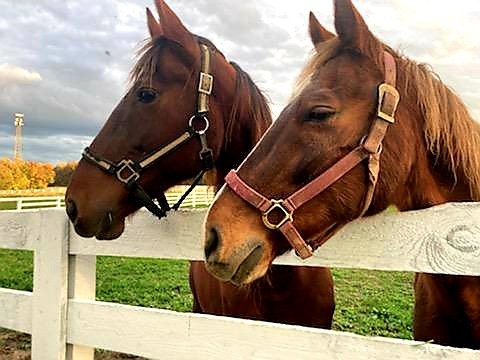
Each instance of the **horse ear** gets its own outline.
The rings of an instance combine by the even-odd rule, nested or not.
[[[361,49],[371,40],[375,39],[361,15],[352,3],[351,0],[335,0],[335,27],[341,41],[345,46],[352,46]]]
[[[163,30],[162,28],[153,15],[149,8],[146,8],[147,23],[150,35],[151,35],[152,39],[158,38],[159,37],[163,35]]]
[[[195,54],[196,43],[190,31],[186,28],[178,17],[168,5],[162,0],[155,0],[155,4],[159,15],[160,21],[160,25],[163,30],[163,36],[178,43],[188,50]]]
[[[313,12],[310,12],[309,19],[309,29],[310,37],[315,47],[316,47],[325,41],[326,41],[335,37],[335,35],[322,26],[316,17]]]

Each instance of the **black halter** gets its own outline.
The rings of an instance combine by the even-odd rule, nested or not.
[[[193,190],[200,181],[205,173],[214,168],[213,152],[209,147],[207,142],[206,133],[210,126],[208,118],[209,108],[209,97],[212,93],[214,77],[210,74],[210,68],[211,58],[209,49],[205,44],[200,44],[201,54],[201,69],[198,84],[198,90],[196,112],[190,119],[186,130],[181,136],[142,159],[137,161],[126,158],[117,163],[114,163],[95,154],[87,147],[82,154],[83,159],[95,165],[104,171],[114,176],[125,185],[130,195],[153,214],[159,218],[164,218],[170,209],[177,210],[185,199]],[[198,136],[202,147],[199,153],[199,157],[202,163],[202,169],[194,179],[191,185],[179,199],[175,205],[170,207],[164,193],[157,198],[158,206],[154,201],[145,191],[138,182],[142,172],[160,159],[171,153],[190,140]]]

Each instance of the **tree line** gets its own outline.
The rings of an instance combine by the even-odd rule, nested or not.
[[[0,159],[0,190],[42,189],[51,186],[67,186],[74,171],[78,162],[67,162],[54,165],[53,164],[19,160],[6,159]]]

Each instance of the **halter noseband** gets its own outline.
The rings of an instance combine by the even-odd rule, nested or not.
[[[313,251],[324,243],[326,238],[315,244],[309,244],[303,238],[293,222],[293,215],[294,211],[317,196],[336,182],[364,160],[368,159],[369,184],[359,217],[363,216],[371,205],[380,169],[380,157],[382,150],[382,143],[389,126],[395,123],[395,114],[401,97],[396,87],[396,63],[392,55],[385,51],[384,55],[385,71],[385,82],[378,87],[378,104],[377,115],[368,133],[357,147],[315,179],[286,199],[272,200],[267,198],[252,188],[240,178],[236,171],[232,170],[226,177],[226,183],[238,196],[262,212],[262,219],[266,227],[273,230],[280,230],[287,239],[300,258],[307,259],[313,255]],[[284,217],[276,223],[271,221],[270,216],[275,211],[280,211]]]
[[[189,119],[187,128],[185,132],[177,138],[149,155],[138,161],[126,158],[117,163],[114,163],[94,153],[87,147],[82,154],[82,158],[96,166],[102,170],[114,176],[125,185],[130,195],[137,200],[140,204],[144,206],[152,213],[159,218],[165,217],[167,212],[171,209],[177,210],[185,199],[198,184],[205,173],[214,168],[213,152],[209,147],[207,142],[206,133],[210,126],[208,118],[209,108],[209,97],[212,93],[214,78],[210,73],[211,69],[211,55],[208,47],[204,44],[200,44],[201,54],[201,69],[198,82],[196,111],[194,115]],[[194,179],[191,185],[172,208],[170,207],[164,193],[157,198],[158,206],[154,201],[145,191],[138,182],[143,171],[150,167],[160,159],[171,153],[187,142],[195,137],[199,137],[202,148],[199,153],[199,157],[202,163],[202,169]]]

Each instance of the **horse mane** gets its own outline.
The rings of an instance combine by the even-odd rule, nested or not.
[[[313,76],[317,72],[318,68],[324,64],[330,59],[334,57],[336,53],[337,54],[340,47],[340,42],[337,37],[336,37],[319,44],[317,48],[312,50],[310,57],[307,59],[306,63],[302,69],[294,85],[294,88],[290,100],[291,101],[298,96],[311,81]]]
[[[367,56],[383,71],[383,57],[376,56],[384,50],[394,55],[397,61],[398,71],[403,75],[398,77],[401,82],[397,86],[405,91],[415,94],[416,104],[420,110],[424,121],[424,137],[428,148],[438,163],[448,169],[457,181],[459,173],[469,186],[471,195],[476,200],[480,200],[480,125],[476,123],[462,100],[457,96],[453,90],[443,83],[437,74],[433,72],[430,66],[418,63],[394,51],[379,41],[374,41],[381,45],[381,50],[360,51]],[[327,41],[320,45],[307,62],[300,74],[295,85],[292,98],[298,96],[311,80],[319,67],[332,58],[342,49],[342,45],[338,37]]]
[[[153,39],[149,38],[140,43],[140,46],[136,53],[136,58],[137,60],[134,66],[130,72],[128,81],[131,86],[136,83],[139,82],[146,84],[151,84],[156,71],[156,68],[161,55],[162,47],[167,43],[181,50],[184,50],[177,42],[161,37],[163,38]],[[214,53],[218,53],[225,58],[222,52],[207,38],[197,35],[192,34],[195,40],[202,44],[206,45]]]
[[[226,134],[225,147],[231,142],[234,136],[238,135],[236,129],[244,127],[249,129],[253,135],[251,138],[253,147],[273,121],[267,99],[260,89],[256,85],[248,74],[235,62],[230,63],[236,72],[236,84],[234,101],[231,110],[226,127]]]
[[[475,200],[480,200],[480,125],[476,123],[462,100],[448,87],[440,79],[427,64],[420,64],[401,56],[400,69],[405,77],[404,89],[410,89],[414,90],[416,101],[424,119],[424,135],[429,150],[442,165],[448,168],[457,180],[457,173],[463,174],[462,179],[468,183],[471,195]]]

